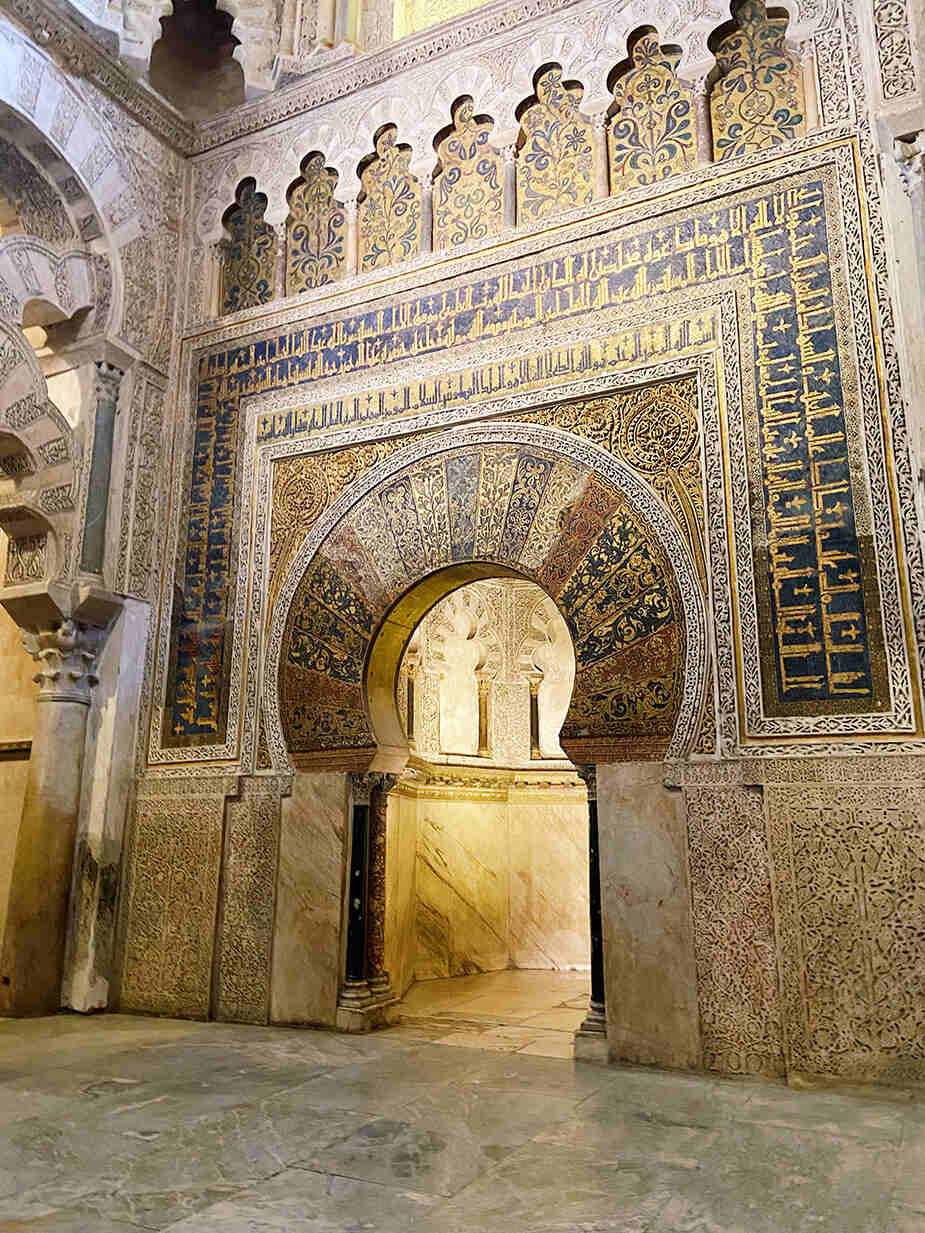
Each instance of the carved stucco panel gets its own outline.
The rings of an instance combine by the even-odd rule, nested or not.
[[[204,782],[186,781],[175,786],[182,790],[168,796],[145,796],[138,799],[133,831],[125,869],[124,952],[120,1010],[202,1018],[208,1017],[224,811],[224,792],[199,796],[195,790],[208,791]]]
[[[279,781],[274,776],[266,780],[246,784],[242,799],[230,801],[227,806],[220,919],[217,937],[216,996],[216,1017],[224,1022],[267,1023],[270,991],[270,969],[279,846],[281,805],[279,792],[264,791],[267,785],[275,787]]]
[[[689,844],[694,941],[704,1065],[720,1072],[777,1075],[784,1073],[783,1045],[769,867],[761,790],[756,788],[696,788],[685,791]]]
[[[863,785],[849,780],[836,784],[809,783],[766,786],[765,797],[772,861],[789,1070],[892,1082],[920,1081],[925,1073],[925,779],[903,783],[897,773],[882,784]]]

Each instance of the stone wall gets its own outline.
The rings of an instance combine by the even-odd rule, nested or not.
[[[665,786],[662,767],[641,764],[597,768],[609,1047],[613,1059],[793,1078],[827,1076],[895,1083],[920,1082],[925,1076],[925,953],[920,942],[925,933],[925,764],[919,758],[803,759],[689,765],[671,772],[679,792]]]

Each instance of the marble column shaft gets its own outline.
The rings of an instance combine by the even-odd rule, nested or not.
[[[385,966],[385,920],[387,873],[386,866],[387,838],[387,808],[388,794],[395,781],[394,775],[380,775],[370,792],[367,891],[367,976],[371,992],[378,998],[391,998],[391,980]]]
[[[501,151],[503,159],[503,186],[504,226],[514,226],[516,221],[516,144],[512,143],[503,147]]]
[[[34,1015],[54,1013],[59,1009],[90,690],[97,681],[93,671],[103,633],[96,629],[87,629],[68,619],[57,628],[22,635],[26,648],[40,666],[34,679],[40,686],[30,764],[18,836],[0,966],[0,1015]]]
[[[120,369],[98,361],[95,388],[95,424],[80,564],[83,573],[101,577],[103,570],[115,418],[123,373]]]

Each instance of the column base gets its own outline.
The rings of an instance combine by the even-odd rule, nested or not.
[[[399,999],[394,995],[388,975],[368,981],[346,981],[341,993],[337,1008],[335,1022],[338,1030],[350,1033],[365,1033],[397,1023],[399,1016]]]
[[[609,1053],[606,1032],[606,1016],[603,1004],[592,1000],[590,1003],[588,1013],[574,1037],[574,1055],[576,1060],[607,1064],[609,1060]]]

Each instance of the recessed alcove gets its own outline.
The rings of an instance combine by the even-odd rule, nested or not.
[[[216,6],[216,0],[175,0],[172,13],[160,20],[162,34],[152,48],[149,69],[149,79],[152,86],[191,119],[200,120],[231,109],[245,100],[245,80],[243,68],[233,57],[239,41],[231,32],[234,17]]]
[[[386,962],[397,996],[409,995],[402,1012],[405,1019],[444,1018],[450,1033],[488,1019],[503,1030],[565,1050],[587,1009],[590,957],[588,889],[588,807],[585,787],[559,745],[558,735],[569,704],[576,669],[569,629],[554,603],[536,584],[517,578],[491,578],[467,584],[439,601],[417,625],[400,663],[395,694],[412,757],[389,796],[386,913]],[[558,1023],[562,1039],[552,1036],[551,1021]]]

